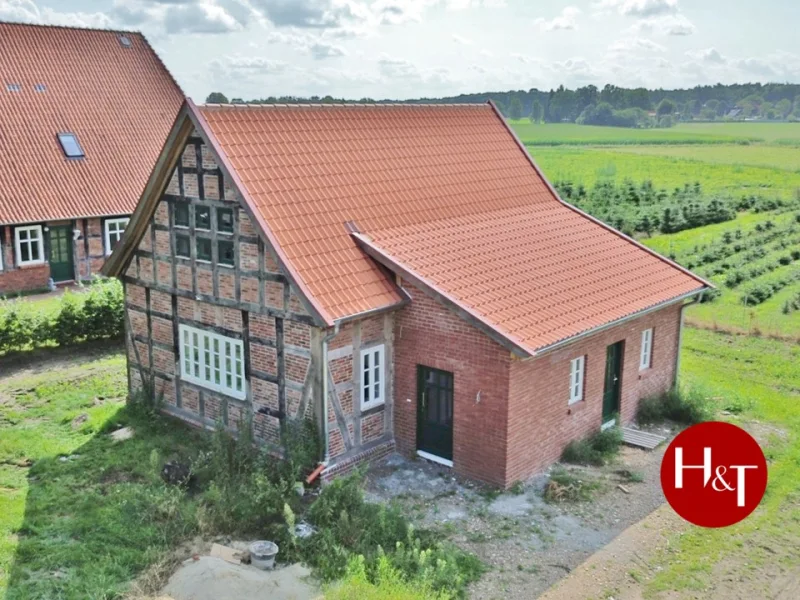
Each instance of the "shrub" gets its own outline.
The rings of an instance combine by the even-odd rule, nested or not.
[[[620,428],[612,427],[603,431],[597,432],[587,439],[571,441],[562,453],[561,460],[568,463],[601,466],[605,464],[617,454],[622,441],[622,434]]]
[[[338,579],[345,575],[349,562],[354,555],[362,556],[369,581],[375,583],[382,557],[386,559],[391,566],[403,573],[407,581],[423,582],[436,591],[445,590],[461,595],[467,584],[480,576],[485,568],[478,559],[450,545],[441,543],[433,534],[423,531],[415,531],[397,507],[367,503],[364,499],[361,484],[364,475],[359,471],[352,475],[336,480],[324,489],[305,516],[319,531],[301,544],[302,555],[321,578],[328,581]]]
[[[55,345],[70,345],[92,340],[121,338],[124,331],[124,298],[121,284],[116,279],[97,279],[86,292],[79,294],[67,292],[60,298],[55,315],[38,309],[35,301],[15,300],[0,306],[0,354],[24,351]]]
[[[374,581],[370,581],[363,556],[357,556],[349,561],[346,575],[343,581],[327,589],[324,596],[328,600],[350,600],[354,599],[365,600],[450,600],[454,597],[451,593],[441,590],[435,591],[430,582],[416,580],[408,581],[399,570],[393,567],[386,556],[381,556],[375,569]]]
[[[708,398],[698,390],[694,389],[682,390],[677,389],[661,395],[641,399],[637,413],[637,423],[642,424],[648,424],[660,422],[667,419],[680,423],[689,425],[713,419],[714,410]]]

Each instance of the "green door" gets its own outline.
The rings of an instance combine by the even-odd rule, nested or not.
[[[417,447],[419,451],[432,457],[452,461],[453,453],[453,412],[454,378],[452,373],[418,365],[418,385],[417,404],[418,408],[417,423]]]
[[[619,411],[623,350],[623,346],[624,342],[620,341],[607,347],[607,354],[603,402],[602,425],[605,428],[613,425]]]
[[[59,226],[57,227],[50,227],[49,234],[49,255],[50,273],[54,282],[73,280],[75,276],[74,273],[72,231],[72,226]]]

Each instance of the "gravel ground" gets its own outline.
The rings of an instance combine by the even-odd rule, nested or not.
[[[399,501],[418,526],[435,529],[456,544],[480,557],[491,569],[469,589],[471,598],[480,599],[527,600],[537,597],[632,524],[644,518],[664,502],[659,479],[660,462],[668,443],[662,443],[656,450],[648,451],[623,446],[617,459],[611,464],[601,467],[564,466],[574,477],[600,485],[588,502],[545,503],[542,493],[550,477],[547,473],[534,477],[515,493],[501,493],[455,477],[450,470],[423,460],[411,461],[396,455],[374,466],[368,474],[367,497],[373,501]],[[677,434],[678,429],[660,427],[655,432],[670,438]],[[632,482],[624,471],[633,472],[642,478],[642,482]]]

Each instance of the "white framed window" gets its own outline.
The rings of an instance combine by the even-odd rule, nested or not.
[[[569,404],[573,404],[582,400],[583,399],[584,383],[585,359],[585,355],[571,360],[570,379],[570,389]]]
[[[109,219],[105,221],[105,243],[106,255],[110,255],[116,245],[120,240],[129,222],[129,218],[119,218],[115,219]]]
[[[185,380],[238,399],[244,399],[246,395],[244,375],[244,362],[243,341],[185,325],[179,325],[181,377]]]
[[[44,255],[42,225],[34,225],[15,228],[15,247],[18,266],[41,264],[45,262]]]
[[[644,370],[651,367],[652,357],[653,335],[653,329],[651,328],[642,331],[640,361],[640,370]]]
[[[384,344],[361,350],[361,406],[362,410],[366,410],[385,403],[384,392],[385,387],[384,384],[385,377],[384,362]]]

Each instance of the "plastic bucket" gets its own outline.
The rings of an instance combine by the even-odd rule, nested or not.
[[[251,564],[256,567],[263,570],[273,569],[276,556],[279,551],[279,547],[274,543],[270,541],[257,541],[250,545]]]

